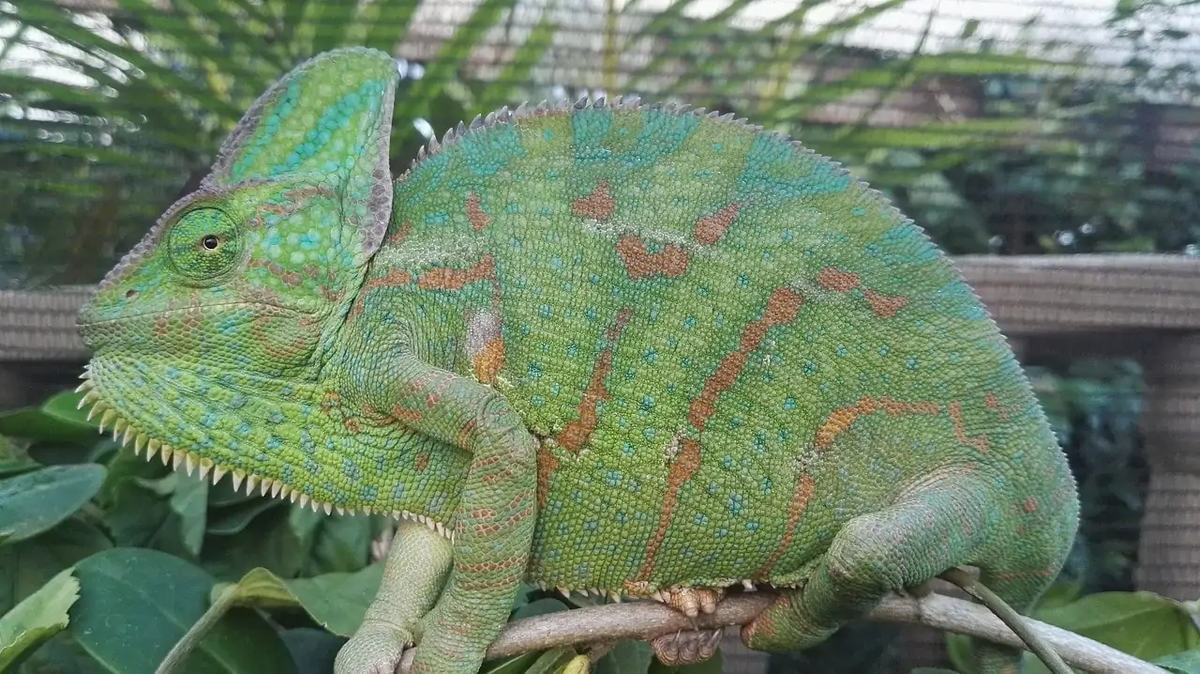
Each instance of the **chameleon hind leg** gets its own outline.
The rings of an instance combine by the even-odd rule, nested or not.
[[[907,492],[888,508],[851,519],[839,532],[802,587],[783,591],[773,604],[742,628],[741,638],[748,648],[767,651],[802,650],[824,641],[841,626],[868,613],[885,595],[921,585],[954,565],[976,565],[983,571],[982,580],[1017,611],[1024,611],[1054,577],[1037,577],[1035,570],[1055,568],[1055,560],[1040,556],[1032,545],[1027,556],[1012,549],[1022,547],[1002,531],[1003,515],[989,499],[988,477],[962,472],[932,478]],[[1020,653],[1011,649],[988,648],[981,654],[979,674],[1016,674]],[[1028,577],[1023,583],[997,583],[994,579],[1008,575]]]
[[[393,674],[404,650],[419,639],[420,621],[433,607],[441,593],[452,562],[452,546],[450,541],[424,525],[414,521],[402,520],[398,526],[388,551],[378,593],[368,608],[359,629],[340,650],[335,661],[335,673],[340,674]]]

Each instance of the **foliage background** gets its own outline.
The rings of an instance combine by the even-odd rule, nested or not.
[[[252,100],[277,76],[313,53],[344,44],[366,44],[404,55],[406,68],[394,126],[393,172],[404,171],[427,136],[504,104],[585,94],[638,92],[643,97],[734,111],[835,157],[889,195],[951,253],[1027,254],[1153,251],[1196,255],[1200,230],[1200,115],[1197,110],[1200,15],[1195,0],[1119,0],[1110,9],[1102,42],[1073,40],[1072,27],[938,14],[909,0],[864,3],[802,0],[757,25],[746,19],[756,2],[734,0],[706,13],[697,0],[679,0],[654,8],[637,0],[483,0],[469,4],[407,0],[25,0],[0,4],[0,289],[96,282],[168,204],[197,185],[222,139]],[[92,575],[145,586],[144,573],[170,565],[198,589],[261,567],[288,581],[342,573],[341,582],[361,582],[381,521],[302,513],[290,506],[213,487],[117,451],[69,412],[66,398],[4,417],[0,434],[14,437],[7,483],[38,465],[105,466],[94,493],[28,538],[9,536],[0,552],[0,615],[72,565],[102,551]],[[1063,582],[1063,597],[1130,590],[1146,475],[1138,427],[1142,381],[1136,362],[1068,360],[1030,363],[1030,369],[1081,485],[1085,518]],[[895,654],[891,630],[865,626],[847,631],[824,650],[773,659],[774,668],[823,662],[822,671],[870,671]],[[353,608],[323,612],[296,600],[270,618],[292,652],[322,653]],[[97,655],[74,629],[54,637],[23,667],[46,672],[74,657],[71,671],[127,671]],[[860,38],[893,23],[917,26],[910,50],[876,50]],[[563,604],[530,592],[527,612]],[[85,615],[89,600],[86,581],[73,611]],[[121,558],[127,546],[166,553]],[[251,611],[238,619],[263,630],[262,615]],[[612,655],[645,661],[645,649]],[[862,658],[846,658],[848,643]]]

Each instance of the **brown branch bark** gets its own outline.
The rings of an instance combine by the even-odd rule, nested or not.
[[[759,614],[776,596],[771,592],[763,591],[728,597],[719,604],[716,612],[692,619],[658,602],[642,601],[577,609],[517,620],[507,625],[488,651],[488,659],[509,657],[527,652],[568,646],[620,640],[647,640],[676,631],[745,624]],[[1026,648],[1019,638],[984,606],[932,592],[923,598],[887,597],[867,618],[885,622],[920,624],[1019,648]],[[1093,674],[1167,674],[1165,670],[1090,639],[1026,617],[1032,630],[1045,640],[1074,668]],[[405,654],[398,670],[399,674],[408,674],[415,648]]]

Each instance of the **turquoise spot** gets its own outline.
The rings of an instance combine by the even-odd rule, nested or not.
[[[803,372],[810,375],[814,374],[818,371],[818,367],[816,363],[810,360],[805,362],[803,368]]]
[[[782,405],[782,409],[786,411],[793,411],[796,407],[796,401],[793,397],[789,397],[784,400]]]
[[[727,469],[732,467],[734,463],[733,456],[726,454],[722,459],[722,466]]]
[[[648,109],[642,112],[642,128],[631,150],[621,158],[624,166],[632,168],[644,167],[660,160],[664,156],[674,153],[692,134],[700,123],[701,117],[694,115],[681,115],[658,109]]]
[[[915,356],[911,356],[906,359],[906,367],[911,370],[914,370],[918,368],[918,360]]]
[[[878,353],[882,356],[886,356],[890,353],[890,349],[887,345],[879,346]]]
[[[701,526],[704,526],[708,524],[709,520],[708,516],[703,513],[697,513],[694,517],[694,523]]]
[[[742,496],[738,494],[731,494],[727,508],[729,513],[736,516],[740,514],[743,511]]]
[[[613,117],[612,111],[608,108],[599,109],[593,108],[575,111],[572,117],[573,145],[575,160],[581,164],[593,164],[611,159],[611,150],[605,145],[605,138],[610,131]]]
[[[745,167],[738,181],[739,191],[746,194],[765,193],[776,198],[793,199],[815,195],[840,193],[847,190],[852,180],[848,173],[841,172],[832,162],[805,155],[798,157],[795,149],[785,140],[761,132],[755,138],[747,158]],[[797,168],[806,165],[812,169],[806,174],[799,174]]]
[[[860,206],[851,209],[852,215],[860,217],[866,215],[866,209]]]
[[[748,287],[750,283],[750,279],[748,275],[744,273],[738,275],[737,279],[739,287]]]
[[[510,162],[526,155],[521,145],[517,129],[512,124],[492,128],[488,133],[479,133],[469,134],[461,139],[458,146],[465,156],[466,164],[473,174],[481,176],[492,176]]]
[[[554,132],[550,129],[544,129],[542,133],[543,139],[548,141],[553,139],[555,136]]]
[[[643,436],[648,440],[654,440],[657,434],[657,429],[652,427],[647,427],[643,429]]]
[[[624,442],[622,446],[622,452],[627,456],[633,456],[635,452],[635,448],[632,444],[628,442]]]
[[[539,380],[542,376],[543,372],[543,368],[541,364],[537,362],[530,362],[527,368],[527,375],[530,379]]]
[[[426,215],[424,219],[426,224],[444,224],[449,218],[445,212],[434,212]]]
[[[266,444],[267,448],[272,450],[276,450],[280,449],[283,445],[283,439],[275,435],[272,435],[267,438]]]
[[[619,486],[622,482],[622,476],[619,471],[610,469],[606,472],[605,477],[606,484],[611,487]]]

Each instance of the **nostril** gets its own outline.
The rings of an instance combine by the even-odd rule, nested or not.
[[[130,300],[134,299],[138,294],[137,290],[131,289],[125,293],[125,299]]]

